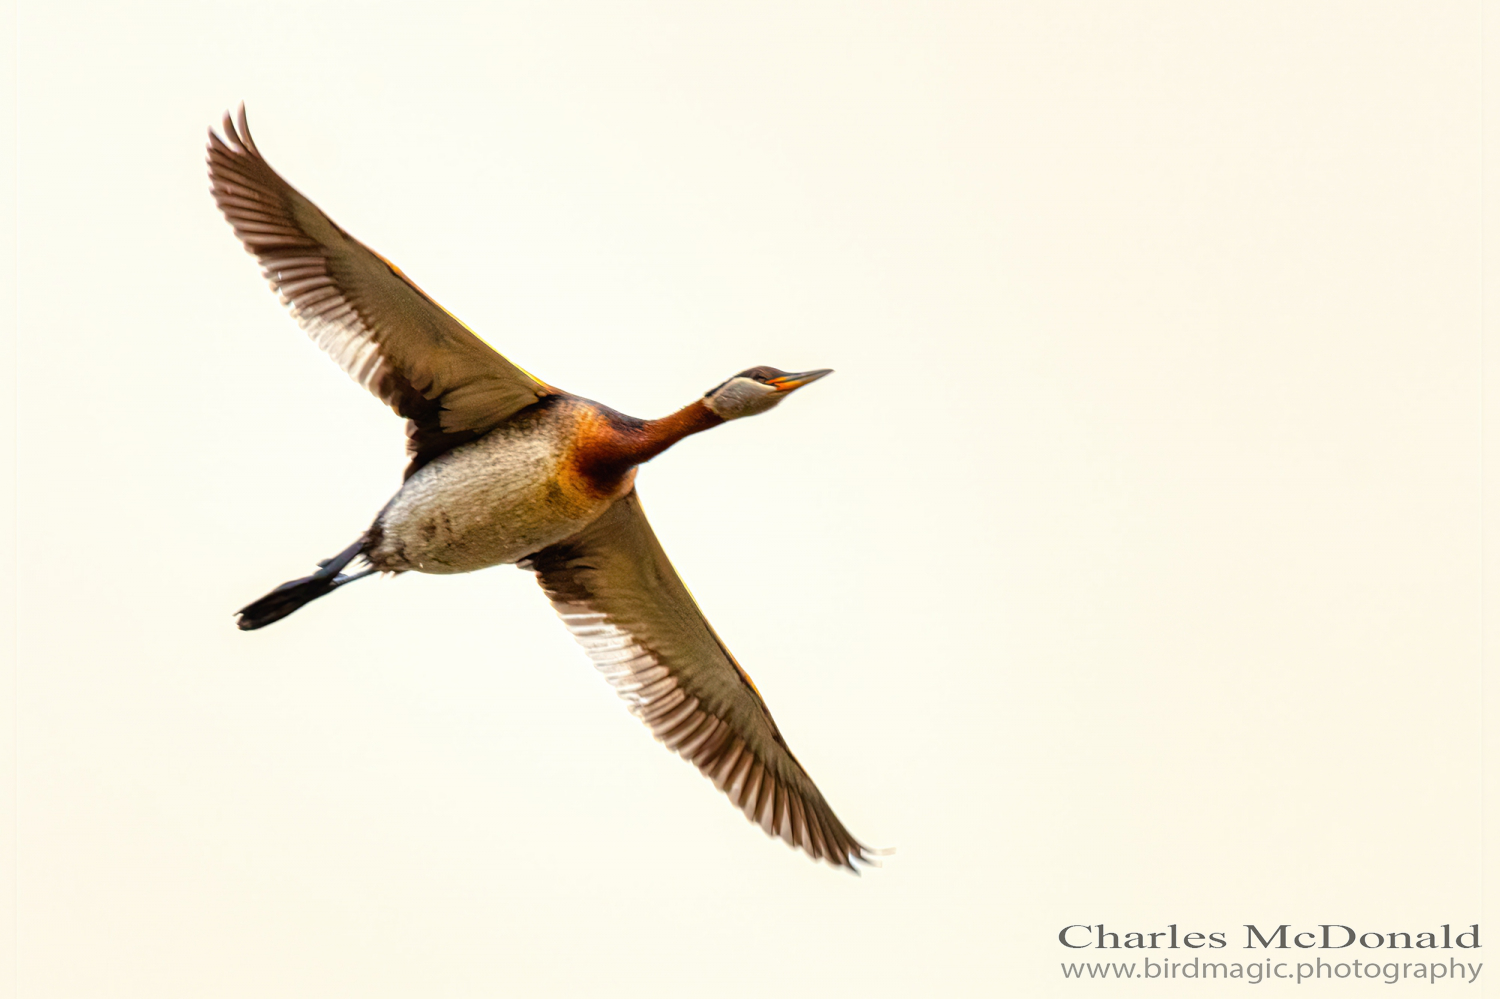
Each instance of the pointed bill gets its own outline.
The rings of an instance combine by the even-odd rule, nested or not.
[[[833,369],[818,369],[810,371],[795,373],[788,373],[775,378],[767,379],[766,383],[780,392],[789,392],[815,381],[831,373]]]

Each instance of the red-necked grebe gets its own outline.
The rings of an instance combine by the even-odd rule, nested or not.
[[[755,823],[813,857],[853,870],[876,854],[850,835],[787,747],[757,690],[703,616],[667,558],[647,521],[634,487],[637,466],[689,435],[773,408],[793,391],[828,374],[827,369],[793,373],[762,366],[739,372],[667,418],[641,421],[548,385],[512,364],[427,296],[396,267],[349,235],[277,174],[257,150],[241,108],[237,123],[225,114],[222,137],[210,131],[208,154],[212,193],[223,214],[303,329],[355,379],[407,420],[409,462],[403,484],[360,539],[309,576],[285,584],[238,612],[240,629],[259,629],[348,582],[374,572],[462,573],[508,562],[533,571],[558,614],[598,668],[661,742],[698,767]],[[361,571],[343,571],[358,559]]]

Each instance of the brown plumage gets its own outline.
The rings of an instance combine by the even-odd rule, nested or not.
[[[253,142],[241,107],[238,129],[226,113],[223,139],[210,130],[208,152],[213,196],[222,212],[301,327],[355,379],[408,421],[409,476],[437,455],[483,435],[510,416],[555,391],[507,361],[417,287],[396,267],[349,235],[283,179],[266,163]]]
[[[562,620],[624,700],[662,742],[698,767],[754,823],[814,856],[845,864],[866,858],[869,852],[849,834],[788,748],[757,690],[699,609],[672,566],[645,517],[634,490],[576,536],[528,557],[519,564],[534,571]]]
[[[791,374],[763,366],[739,373],[667,418],[641,421],[547,385],[513,365],[423,293],[400,270],[350,236],[272,170],[253,143],[241,108],[237,123],[225,115],[222,138],[210,131],[209,169],[214,199],[300,325],[355,379],[408,421],[408,466],[403,484],[359,540],[311,576],[285,584],[240,611],[240,628],[253,629],[274,622],[333,589],[377,570],[450,573],[510,562],[535,572],[554,608],[597,667],[659,740],[698,767],[756,824],[813,857],[853,870],[875,854],[849,834],[788,748],[755,687],[698,609],[652,532],[635,491],[636,467],[682,439],[731,419],[762,412],[827,371]],[[362,573],[342,574],[356,558],[369,566]]]

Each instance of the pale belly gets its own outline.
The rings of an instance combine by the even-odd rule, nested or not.
[[[444,454],[412,475],[379,515],[370,531],[374,545],[365,553],[373,566],[382,570],[448,574],[466,572],[515,561],[575,534],[603,513],[617,496],[627,491],[634,472],[612,493],[603,496],[568,472],[568,457],[579,417],[567,408],[555,409],[501,426],[477,441]]]

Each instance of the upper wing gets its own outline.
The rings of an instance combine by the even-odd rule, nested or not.
[[[237,125],[225,114],[222,139],[210,130],[208,158],[213,197],[247,250],[258,258],[264,273],[299,323],[353,378],[408,419],[409,475],[432,458],[493,428],[514,413],[555,391],[509,362],[414,285],[401,271],[344,231],[276,173],[256,149],[241,106]]]
[[[706,620],[668,560],[632,491],[578,535],[532,555],[520,565],[533,570],[563,621],[623,699],[665,745],[696,765],[755,823],[816,858],[855,870],[855,862],[870,863],[873,852],[849,835],[785,743],[758,692]]]

